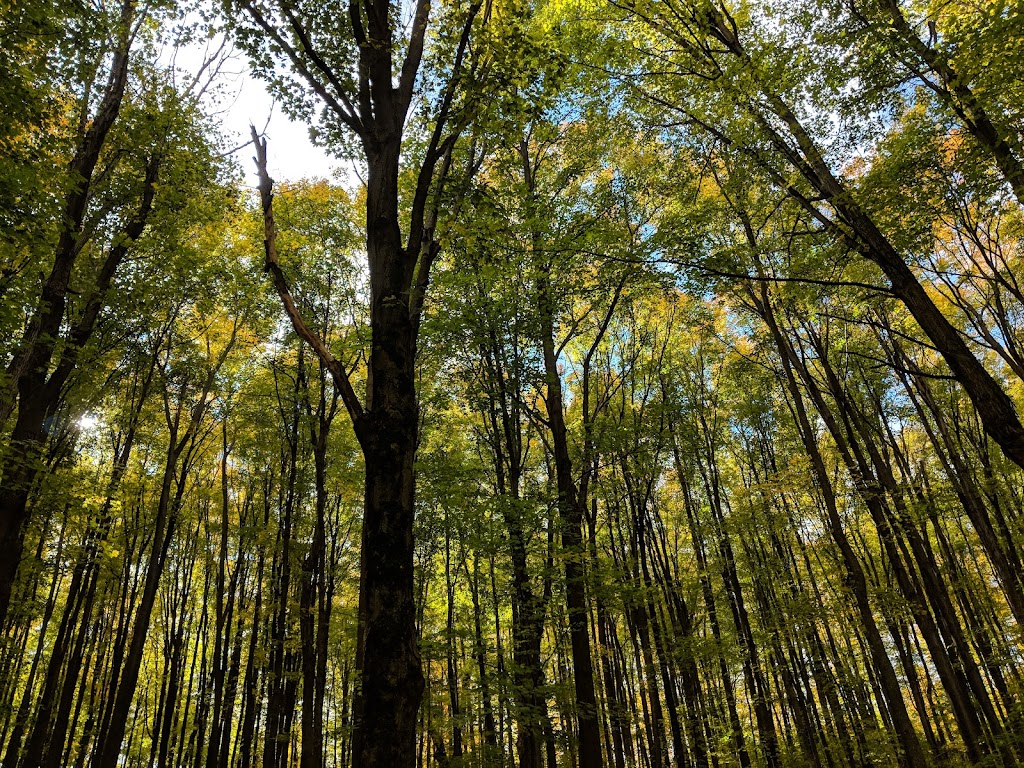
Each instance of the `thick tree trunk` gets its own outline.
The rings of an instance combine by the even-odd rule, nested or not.
[[[318,65],[301,73],[326,102],[326,107],[360,139],[367,166],[366,191],[366,242],[370,289],[370,342],[365,403],[360,403],[345,369],[300,317],[277,261],[272,206],[272,182],[266,172],[266,147],[256,137],[267,254],[266,263],[295,329],[327,365],[349,413],[364,456],[365,476],[356,661],[357,682],[353,705],[352,761],[355,768],[412,768],[416,763],[416,723],[424,686],[415,622],[414,575],[415,458],[418,442],[419,415],[415,380],[417,335],[431,265],[440,248],[433,238],[440,202],[431,198],[450,167],[451,150],[463,127],[450,116],[464,72],[468,47],[482,3],[474,0],[466,10],[447,82],[442,86],[430,136],[418,167],[408,218],[408,241],[403,245],[399,207],[399,171],[405,126],[414,97],[431,16],[431,1],[418,0],[412,10],[404,46],[396,41],[396,28],[405,17],[394,4],[383,0],[354,0],[349,5],[348,26],[358,62],[352,71],[331,72],[312,46],[311,38],[298,15],[286,12],[302,54],[280,35],[252,3],[245,5],[253,22],[292,55],[292,61],[313,59]],[[345,87],[355,73],[354,87]],[[405,47],[399,64],[399,47]]]
[[[415,627],[416,611],[413,573],[414,465],[418,439],[418,407],[415,385],[417,310],[411,294],[420,251],[408,252],[402,246],[398,207],[398,179],[403,113],[396,113],[395,95],[374,94],[383,99],[373,135],[362,136],[368,164],[366,215],[366,238],[370,283],[370,316],[371,338],[365,406],[360,404],[343,367],[299,315],[277,260],[272,201],[272,181],[266,172],[266,146],[256,138],[265,231],[266,263],[295,329],[329,368],[352,420],[364,457],[365,476],[357,647],[357,686],[353,704],[352,760],[355,768],[395,768],[415,765],[417,715],[424,685]]]
[[[415,333],[408,300],[413,268],[402,246],[398,220],[398,162],[400,134],[370,156],[367,190],[367,240],[371,290],[371,346],[364,422],[356,427],[365,459],[365,500],[362,540],[357,661],[358,693],[354,710],[353,761],[355,768],[397,768],[414,765],[417,715],[424,685],[416,633],[413,571],[414,463],[418,440],[418,406],[415,387]]]
[[[355,709],[354,764],[358,768],[414,765],[417,715],[424,684],[414,625],[412,520],[413,516],[413,460],[417,427],[413,404],[411,418],[403,418],[401,412],[392,415],[385,429],[378,429],[365,439],[366,485],[360,598],[359,693]]]

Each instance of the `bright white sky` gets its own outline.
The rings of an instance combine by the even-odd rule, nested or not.
[[[278,104],[274,103],[263,82],[252,77],[245,56],[236,51],[223,66],[218,81],[220,86],[216,94],[205,98],[207,112],[220,122],[231,149],[246,144],[234,154],[249,181],[255,186],[255,170],[250,139],[250,123],[260,131],[265,130],[268,147],[268,171],[276,181],[293,181],[305,178],[332,178],[340,170],[342,182],[349,177],[345,163],[340,162],[312,144],[307,126],[290,120]],[[204,51],[201,46],[190,46],[178,51],[174,65],[190,78],[203,61]]]

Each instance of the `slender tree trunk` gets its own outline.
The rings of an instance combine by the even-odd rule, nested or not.
[[[228,471],[230,447],[228,439],[228,425],[226,417],[221,423],[220,502],[219,551],[217,563],[214,602],[215,619],[213,656],[211,660],[212,692],[213,699],[210,721],[210,735],[207,745],[205,768],[220,768],[222,734],[224,723],[224,689],[227,672],[229,640],[224,631],[229,624],[234,600],[234,589],[229,598],[227,568],[229,553],[230,508]],[[234,587],[238,564],[236,564],[230,583]]]
[[[812,188],[819,201],[830,206],[841,224],[826,215],[780,176],[776,179],[790,195],[825,227],[845,240],[849,246],[880,268],[889,281],[892,293],[904,304],[946,363],[974,405],[986,432],[1002,449],[1006,457],[1024,469],[1024,427],[1010,397],[968,346],[964,338],[938,307],[897,250],[844,182],[835,175],[816,143],[790,106],[773,88],[772,83],[757,83],[767,109],[765,114],[752,107],[752,116],[768,139]],[[707,16],[707,31],[724,44],[729,53],[748,64],[752,59],[740,39],[737,25],[724,8],[717,8]]]
[[[111,692],[112,704],[107,731],[102,735],[101,744],[97,751],[96,768],[116,768],[128,723],[128,718],[139,675],[153,608],[155,604],[157,591],[177,522],[178,511],[185,488],[185,476],[181,477],[175,490],[175,474],[178,469],[178,458],[185,445],[179,445],[176,433],[171,432],[171,444],[167,453],[160,498],[154,523],[154,533],[146,570],[145,584],[135,612],[131,639],[116,687]]]
[[[17,405],[18,415],[9,439],[10,446],[2,467],[0,490],[0,628],[5,622],[17,569],[21,559],[29,513],[28,503],[47,435],[46,419],[56,411],[64,385],[77,364],[77,352],[92,335],[104,296],[131,242],[143,233],[151,212],[159,161],[151,160],[147,165],[145,188],[139,210],[121,233],[123,241],[109,251],[97,278],[97,288],[88,298],[82,317],[72,324],[66,348],[61,351],[54,371],[50,371],[65,319],[69,291],[91,192],[92,177],[108,136],[118,118],[128,80],[130,28],[135,19],[135,0],[123,0],[109,76],[95,115],[81,139],[68,168],[71,189],[64,200],[63,219],[52,268],[41,289],[39,300],[6,372],[6,381],[0,394],[0,427],[4,425]]]
[[[850,425],[845,432],[840,427],[806,368],[802,364],[798,369],[806,387],[853,477],[859,494],[872,516],[888,560],[901,591],[907,600],[931,654],[933,662],[952,704],[955,717],[970,758],[979,761],[987,750],[981,721],[970,694],[968,681],[954,660],[929,609],[917,576],[910,569],[909,552],[904,553],[890,520],[891,515],[884,506],[885,490],[876,480],[860,446],[853,439],[856,430]],[[849,409],[842,387],[825,359],[825,350],[818,345],[817,351],[823,364],[830,392],[849,419]]]
[[[777,768],[780,764],[778,738],[770,701],[770,690],[761,665],[759,649],[754,637],[729,535],[725,528],[720,478],[713,443],[709,442],[702,473],[712,519],[712,525],[718,546],[722,579],[733,617],[739,644],[742,651],[744,674],[752,701],[762,750],[769,768]],[[702,414],[701,419],[706,441],[714,441],[713,436],[709,434],[708,425]]]
[[[690,486],[684,471],[682,459],[677,442],[673,439],[673,456],[678,480],[682,489],[689,530],[697,561],[700,585],[714,641],[720,646],[722,642],[722,630],[718,619],[717,602],[708,570],[708,559],[702,532],[697,521]],[[732,680],[732,674],[724,654],[718,653],[719,672],[727,705],[732,745],[742,768],[749,768],[751,761],[746,746],[743,727],[738,714],[735,690]]]
[[[990,154],[999,170],[1011,187],[1019,203],[1024,204],[1024,168],[1018,154],[1020,150],[1016,127],[997,128],[988,112],[982,105],[968,81],[957,72],[946,55],[931,44],[921,39],[908,22],[901,9],[898,0],[883,0],[881,6],[889,17],[890,29],[938,79],[938,83],[926,78],[927,84],[943,103],[953,111],[976,141]]]
[[[292,552],[295,511],[300,505],[298,444],[300,440],[300,414],[299,393],[304,384],[303,346],[299,346],[299,371],[290,402],[278,401],[281,412],[290,414],[284,428],[284,438],[287,444],[282,451],[281,468],[284,485],[280,490],[279,511],[280,519],[272,571],[273,577],[272,592],[274,600],[270,619],[269,658],[263,758],[262,762],[265,768],[283,768],[287,759],[292,711],[289,698],[291,664],[293,652],[286,644],[291,633],[293,612],[289,610],[292,579]]]
[[[537,281],[538,301],[541,313],[541,337],[546,381],[546,404],[551,433],[558,495],[558,508],[564,558],[567,608],[574,674],[580,757],[580,768],[599,768],[602,764],[600,733],[590,640],[584,565],[586,553],[583,540],[583,515],[577,489],[572,476],[572,465],[568,445],[568,435],[564,420],[561,382],[554,346],[553,306],[547,274],[542,274]]]
[[[865,633],[873,665],[879,680],[887,710],[892,719],[901,750],[902,765],[908,768],[928,765],[927,760],[907,711],[900,685],[871,608],[866,579],[861,565],[844,531],[831,479],[818,446],[817,437],[810,423],[801,393],[793,373],[793,351],[783,336],[775,318],[766,287],[762,287],[760,297],[752,296],[771,333],[782,361],[784,377],[794,411],[801,440],[810,460],[815,482],[825,507],[829,533],[840,552],[845,569],[845,581],[852,594]]]

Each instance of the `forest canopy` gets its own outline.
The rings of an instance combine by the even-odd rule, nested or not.
[[[513,768],[800,768],[1016,766],[1024,761],[1024,4],[1010,0],[348,0],[31,1],[0,6],[0,744],[1,768]],[[290,150],[259,128],[235,137],[224,126],[238,67],[349,172],[301,180],[287,170]]]

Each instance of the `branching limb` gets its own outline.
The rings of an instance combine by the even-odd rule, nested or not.
[[[364,430],[365,416],[363,408],[352,386],[348,373],[342,363],[331,352],[323,340],[305,321],[295,303],[286,279],[279,263],[276,247],[276,234],[272,204],[273,196],[273,181],[267,172],[267,149],[266,140],[261,138],[255,128],[251,126],[252,138],[256,153],[254,160],[259,174],[259,189],[264,219],[265,271],[270,274],[288,317],[295,331],[314,351],[330,372],[335,385],[350,416],[357,436],[361,441]]]

